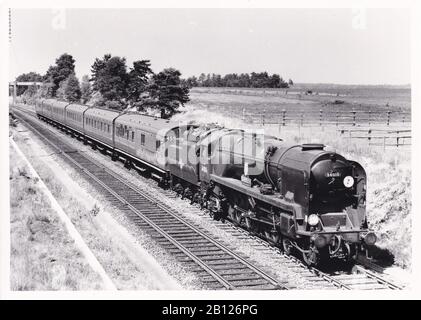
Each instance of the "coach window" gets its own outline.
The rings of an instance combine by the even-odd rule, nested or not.
[[[134,137],[135,133],[136,132],[132,131],[131,140],[134,141]]]
[[[110,125],[108,123],[107,128],[108,133],[110,133]]]
[[[158,150],[161,144],[161,141],[160,140],[156,140],[156,150]]]
[[[142,132],[141,137],[141,145],[144,146],[145,144],[145,136]]]

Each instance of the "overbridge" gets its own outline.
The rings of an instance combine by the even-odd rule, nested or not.
[[[19,86],[23,86],[27,87],[35,85],[39,88],[42,84],[42,82],[24,82],[12,81],[14,82],[9,82],[9,88],[13,87],[13,103],[15,103],[17,94],[17,87]]]

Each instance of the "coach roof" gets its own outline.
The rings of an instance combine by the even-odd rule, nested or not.
[[[70,104],[66,109],[66,111],[71,111],[82,112],[89,108],[90,107],[85,105],[74,103]]]
[[[54,99],[45,99],[47,100],[43,100],[43,105],[48,105],[53,107],[60,108],[64,109],[66,106],[70,104],[69,102],[56,100]]]
[[[178,122],[146,115],[139,114],[135,113],[125,113],[116,119],[116,123],[119,123],[127,125],[131,125],[136,127],[140,129],[144,129],[150,132],[157,132],[161,130],[168,131],[179,126]]]
[[[107,121],[111,121],[115,119],[120,113],[118,111],[108,110],[109,109],[95,108],[96,107],[88,109],[85,113],[85,116],[88,117],[98,117],[102,119]]]

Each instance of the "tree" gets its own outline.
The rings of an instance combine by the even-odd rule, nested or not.
[[[66,80],[62,80],[64,81],[60,82],[59,87],[56,91],[55,93],[55,97],[62,100],[66,100],[65,93],[65,89],[67,81]]]
[[[84,75],[82,78],[81,85],[80,83],[81,97],[81,101],[84,105],[85,104],[91,99],[92,95],[92,91],[89,77],[88,75]]]
[[[249,73],[251,74],[245,73],[238,74],[234,73],[230,74],[226,74],[222,76],[218,74],[209,74],[205,75],[204,73],[200,74],[199,78],[191,77],[186,79],[186,82],[190,88],[195,86],[206,87],[241,87],[264,88],[288,88],[290,83],[292,86],[292,79],[288,83],[282,79],[282,77],[278,74],[274,74],[270,75],[266,72],[262,72],[258,73],[254,72]]]
[[[238,83],[239,87],[250,87],[250,77],[248,73],[243,73],[239,75],[239,78]]]
[[[197,87],[199,86],[198,79],[194,76],[187,78],[186,81],[186,85],[190,88]]]
[[[52,96],[52,87],[54,86],[53,83],[49,82],[43,82],[43,83],[39,89],[38,88],[37,96],[40,98],[51,98]]]
[[[289,86],[287,82],[283,80],[282,76],[280,79],[280,88],[289,88]]]
[[[28,103],[32,103],[36,102],[34,100],[36,97],[38,89],[36,84],[33,84],[29,86],[28,87],[25,91],[22,96],[25,103],[30,102]]]
[[[122,106],[127,96],[129,81],[129,76],[127,72],[125,59],[117,56],[112,57],[108,53],[102,60],[96,59],[91,69],[92,73],[93,88],[101,93],[101,96],[107,101],[118,101]]]
[[[94,91],[99,91],[99,89],[96,84],[98,80],[98,77],[100,77],[100,74],[105,67],[109,59],[112,57],[111,54],[105,54],[103,58],[104,59],[100,59],[96,58],[91,68],[91,71],[92,75],[90,81],[94,83],[93,84],[92,87]]]
[[[81,90],[79,85],[79,81],[75,75],[73,72],[65,81],[65,85],[64,89],[65,99],[70,102],[76,102],[80,101],[81,95]]]
[[[149,78],[149,75],[154,74],[150,66],[151,65],[149,60],[140,60],[133,62],[133,66],[128,74],[129,78],[128,95],[128,99],[132,105],[142,104],[142,99],[147,92],[147,86]]]
[[[204,85],[206,79],[206,75],[203,73],[201,73],[198,79],[198,85],[202,87],[206,85]]]
[[[58,89],[60,85],[60,83],[68,78],[70,74],[74,73],[75,65],[75,61],[71,55],[64,53],[60,57],[56,59],[56,63],[54,66],[50,66],[44,76],[44,82],[49,82],[53,83],[52,92],[52,96],[55,97]]]
[[[186,86],[181,84],[181,78],[180,80],[181,73],[177,70],[172,68],[168,68],[152,76],[148,91],[155,105],[164,110],[163,117],[168,118],[177,112],[178,107],[189,101],[189,88]]]
[[[289,79],[288,82],[289,86],[293,86],[294,84],[292,79]]]
[[[270,78],[269,83],[269,87],[272,88],[279,88],[281,85],[281,77],[277,74],[273,74]]]

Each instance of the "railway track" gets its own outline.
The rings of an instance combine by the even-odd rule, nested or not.
[[[265,240],[259,237],[254,236],[244,229],[233,224],[231,222],[227,223],[215,222],[221,228],[228,232],[234,237],[241,238],[242,242],[252,245],[259,251],[266,251],[268,258],[275,260],[300,274],[300,276],[308,280],[309,285],[309,289],[333,289],[356,290],[385,290],[383,289],[397,290],[404,289],[378,272],[373,270],[379,267],[372,263],[370,265],[357,263],[354,267],[351,273],[343,271],[338,271],[334,273],[325,272],[317,268],[307,266],[299,259],[294,256],[285,254],[278,248],[270,244]],[[170,194],[168,196],[176,197],[176,195]],[[198,212],[202,210],[197,208]]]
[[[152,230],[157,242],[180,261],[192,268],[206,287],[213,289],[288,289],[285,285],[252,263],[209,236],[205,231],[185,220],[176,214],[146,193],[127,182],[110,170],[95,162],[61,139],[45,126],[17,111],[17,116],[24,124],[50,146],[62,155],[66,161],[89,179],[113,205],[124,211],[133,221],[138,226]]]
[[[64,142],[37,120],[30,120],[28,115],[21,114],[23,110],[19,109],[18,117],[39,136],[55,149],[59,151],[70,164],[81,171],[105,196],[108,201],[124,212],[138,226],[149,231],[158,243],[178,260],[195,272],[207,288],[216,289],[288,289],[288,284],[280,281],[223,244],[198,226],[182,217],[177,211],[170,208],[155,194],[140,189],[104,166],[99,165],[70,145]],[[321,289],[333,289],[337,288],[349,290],[356,289],[403,289],[375,271],[375,267],[367,265],[356,265],[354,269],[355,273],[349,273],[328,274],[316,268],[310,268],[294,257],[285,254],[262,239],[251,235],[243,229],[232,224],[215,222],[223,229],[230,232],[234,236],[259,246],[258,250],[265,250],[272,258],[298,273],[312,284],[310,288]],[[159,189],[168,197],[173,198],[177,196],[173,191]],[[203,214],[203,210],[195,208],[198,212]],[[31,116],[35,119],[35,113]]]

